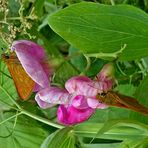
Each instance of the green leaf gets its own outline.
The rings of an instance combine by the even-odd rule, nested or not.
[[[121,85],[116,85],[118,86],[114,89],[116,90],[120,93],[125,95],[133,97],[134,92],[135,94],[136,87],[131,84],[119,84]]]
[[[148,107],[148,75],[147,78],[146,76],[144,80],[143,78],[143,80],[137,89],[135,95],[134,95],[138,100],[140,103],[147,107]],[[141,122],[148,123],[148,117],[136,112],[131,112],[130,117],[130,119],[134,119],[139,121]]]
[[[117,119],[115,120],[123,119],[127,119],[129,118],[129,114],[130,110],[122,108],[112,107],[110,107],[106,109],[98,109],[96,112],[87,122],[92,122],[97,123],[95,122],[100,122],[102,123],[107,121],[110,120]]]
[[[148,146],[148,140],[147,142],[148,139],[146,138],[145,138],[141,140],[136,141],[138,140],[132,140],[128,139],[123,141],[123,143],[121,143],[120,147],[123,148],[127,147],[130,148],[130,147],[135,148],[147,148]]]
[[[23,115],[24,116],[20,115],[22,116],[19,116],[15,126],[14,125],[14,118],[8,121],[1,125],[0,126],[0,147],[11,148],[29,147],[39,147],[41,143],[44,139],[49,133],[49,131],[48,133],[49,128],[45,130],[39,123],[34,120]],[[0,117],[0,121],[2,121],[16,114],[12,113],[8,113],[2,114],[4,113],[0,112],[1,113]],[[2,136],[5,137],[7,138],[2,138]]]
[[[99,123],[85,123],[75,126],[75,133],[77,133],[77,135],[85,137],[100,138],[106,139],[119,140],[131,139],[133,140],[137,139],[138,140],[144,139],[148,136],[147,125],[138,122],[132,121],[125,120],[127,121],[121,120],[115,120],[113,121],[108,121],[108,123],[107,124]],[[99,133],[99,134],[96,133],[100,132]]]
[[[50,16],[48,21],[51,28],[58,34],[71,44],[77,48],[81,49],[82,52],[87,54],[91,56],[100,57],[102,56],[107,57],[117,56],[117,52],[126,44],[126,46],[123,50],[119,57],[120,60],[132,60],[143,57],[148,56],[148,52],[147,48],[148,44],[148,15],[144,12],[136,7],[125,5],[118,5],[114,6],[97,4],[98,3],[89,3],[85,2],[83,3],[79,3],[66,8],[55,13]]]
[[[120,144],[121,143],[104,143],[100,144],[84,144],[83,148],[119,148]]]
[[[147,132],[147,127],[140,123],[131,122],[129,121],[115,120],[110,120],[112,121],[107,121],[99,131],[97,132],[96,137],[98,137],[98,136],[103,134],[112,129],[116,127],[125,127],[125,131],[126,129],[126,127],[134,128],[140,130],[145,131],[146,134]]]
[[[47,137],[44,141],[41,146],[41,148],[74,148],[75,141],[74,134],[71,127],[67,127],[65,128],[64,128],[55,132],[56,133],[53,133]]]

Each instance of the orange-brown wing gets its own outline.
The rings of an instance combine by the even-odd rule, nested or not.
[[[139,103],[136,99],[128,96],[122,95],[118,93],[111,91],[110,90],[107,94],[107,98],[112,100],[113,104],[112,102],[112,106],[114,106],[126,108],[133,110],[137,112],[143,113],[144,115],[148,115],[148,108],[147,108],[144,106],[140,104]]]
[[[109,92],[105,93],[103,94],[105,95],[100,94],[102,95],[98,94],[97,96],[97,100],[98,99],[100,103],[103,103],[109,106],[113,106],[117,107],[128,108],[127,106],[122,103],[120,103],[118,97],[113,94]]]
[[[4,55],[3,58],[3,59],[5,62],[12,77],[14,81],[16,88],[21,99],[26,100],[28,99],[32,92],[35,85],[35,83],[28,75],[23,68],[15,55],[9,55],[11,56],[7,59]]]
[[[119,102],[123,104],[129,108],[130,109],[135,111],[140,112],[146,115],[148,115],[148,108],[139,103],[136,99],[131,97],[119,94],[116,94],[118,97]]]

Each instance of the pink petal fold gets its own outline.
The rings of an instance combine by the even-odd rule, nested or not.
[[[93,97],[97,95],[98,91],[98,89],[93,86],[94,84],[94,82],[92,80],[85,76],[76,76],[71,78],[65,83],[65,87],[69,93],[73,93],[77,95],[83,95],[89,97]]]
[[[69,106],[67,107],[63,105],[60,105],[58,109],[58,112],[57,113],[59,122],[65,125],[72,125],[83,122],[84,121],[90,118],[90,117],[94,112],[95,110],[91,108],[87,107],[89,108],[82,109],[78,109],[73,106]]]
[[[41,103],[44,102],[50,104],[62,104],[66,105],[70,103],[68,102],[70,102],[72,97],[66,90],[56,87],[51,87],[43,89],[36,94],[35,99],[40,106],[42,106],[42,104],[41,105],[40,102],[41,100]]]
[[[113,64],[114,63],[109,63],[105,65],[104,65],[101,71],[98,73],[97,78],[99,82],[104,82],[103,89],[105,91],[106,91],[112,88],[113,84],[115,83],[115,79],[114,74],[115,70]]]
[[[52,104],[51,102],[51,104],[41,100],[38,94],[36,94],[35,99],[40,108],[46,109],[54,106],[56,104]]]
[[[71,103],[71,106],[72,104],[75,108],[80,109],[85,109],[89,107],[87,102],[87,98],[85,96],[81,95],[78,95],[74,97]]]
[[[48,78],[50,74],[51,76],[51,71],[48,64],[47,65],[45,53],[43,48],[35,43],[31,41],[24,40],[21,40],[13,42],[11,49],[13,52],[14,50],[20,62],[27,73],[38,85],[36,85],[36,90],[40,89],[39,88],[40,85],[42,88],[49,87],[49,80]]]
[[[37,59],[38,61],[38,59],[41,60],[45,58],[45,55],[44,48],[43,48],[35,43],[31,41],[27,40],[16,40],[18,41],[14,41],[12,44],[11,49],[12,51],[19,50],[24,50],[28,53],[31,53],[29,54],[34,56],[33,57]]]
[[[88,106],[94,109],[98,108],[99,109],[103,109],[108,108],[108,106],[102,103],[98,103],[100,102],[96,99],[88,98],[87,99]]]

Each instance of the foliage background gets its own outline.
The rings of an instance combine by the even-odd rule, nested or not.
[[[147,47],[148,35],[148,18],[147,14],[148,8],[148,0],[92,0],[93,3],[86,3],[82,6],[76,5],[80,8],[74,7],[69,7],[84,0],[22,0],[0,0],[0,47],[3,49],[9,49],[13,40],[24,39],[29,39],[34,41],[43,46],[46,50],[50,58],[58,65],[53,78],[53,83],[63,86],[66,80],[71,77],[78,74],[83,73],[92,78],[97,74],[105,63],[112,59],[106,57],[106,55],[102,57],[96,58],[98,50],[102,50],[105,45],[106,47],[103,52],[108,53],[119,51],[122,45],[120,40],[117,44],[100,44],[97,42],[93,42],[97,39],[102,39],[102,42],[107,41],[107,42],[122,37],[111,32],[109,38],[104,38],[104,32],[91,32],[92,28],[88,29],[88,28],[77,27],[75,23],[80,24],[84,22],[71,17],[82,13],[87,23],[91,23],[92,27],[95,23],[101,27],[107,27],[108,19],[104,17],[100,22],[94,17],[88,17],[88,13],[93,13],[91,9],[97,9],[92,5],[99,3],[108,5],[117,5],[118,8],[112,22],[121,31],[125,30],[129,33],[137,34],[137,36],[131,40],[127,38],[127,41],[131,48],[125,48],[125,52],[121,53],[121,57],[124,57],[115,62],[116,76],[119,84],[114,88],[123,94],[136,97],[143,105],[148,106],[148,75],[148,51]],[[72,127],[66,127],[64,128],[56,122],[56,112],[57,106],[51,109],[43,110],[38,107],[34,100],[34,95],[32,95],[29,101],[23,102],[17,99],[18,97],[12,80],[5,64],[1,60],[0,62],[0,134],[0,147],[10,148],[15,147],[40,147],[44,148],[49,147],[60,147],[64,148],[71,147],[99,148],[114,147],[139,147],[144,148],[148,147],[147,139],[148,135],[147,126],[148,118],[138,113],[124,109],[115,108],[111,107],[103,110],[97,110],[95,114],[86,122]],[[125,17],[116,18],[116,14],[123,14],[129,17],[125,22]],[[81,37],[82,33],[91,40],[89,44]],[[88,54],[93,54],[88,62],[83,53]],[[73,29],[70,35],[66,28],[67,24]],[[105,13],[107,13],[107,8],[101,5],[100,8]],[[58,22],[58,19],[62,14],[68,18],[61,18]],[[123,4],[132,5],[136,7],[122,6]],[[70,8],[65,11],[59,11],[66,7]],[[126,26],[122,26],[122,22],[126,23]],[[110,11],[114,11],[112,7],[110,7]],[[66,23],[68,19],[71,24]],[[133,12],[133,14],[128,13],[128,11]],[[133,21],[133,17],[138,20]],[[1,55],[4,50],[0,50]],[[58,11],[58,13],[52,15],[52,14]],[[77,39],[74,34],[77,33]],[[93,45],[93,50],[90,49]],[[83,8],[85,4],[85,9]],[[119,23],[119,18],[121,23]]]

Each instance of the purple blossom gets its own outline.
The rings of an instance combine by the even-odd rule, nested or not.
[[[98,93],[98,89],[93,87],[94,83],[93,85],[94,82],[89,78],[85,76],[76,76],[71,78],[65,83],[65,87],[69,93],[75,93],[77,95],[83,95],[89,97],[93,97],[97,95]]]
[[[94,112],[95,110],[92,108],[88,106],[86,98],[82,95],[78,95],[70,94],[67,90],[56,87],[49,87],[51,88],[47,88],[43,89],[36,94],[35,99],[39,106],[44,109],[51,107],[57,104],[61,105],[59,106],[57,114],[59,122],[63,124],[68,125],[76,124],[88,119]]]
[[[19,41],[14,41],[11,47],[11,50],[15,52],[19,60],[26,72],[36,83],[35,89],[36,91],[42,88],[50,87],[49,86],[50,82],[49,81],[49,77],[52,73],[52,69],[51,68],[47,62],[47,58],[46,56],[43,48],[35,43],[31,41],[23,40],[17,40]]]
[[[104,86],[108,87],[103,83],[105,82],[94,81],[85,76],[76,76],[71,78],[65,83],[65,87],[68,91],[70,93],[77,95],[81,95],[81,98],[83,98],[83,101],[82,100],[81,103],[83,102],[83,105],[84,103],[84,99],[87,103],[87,107],[88,106],[95,109],[96,108],[98,108],[103,109],[107,107],[105,104],[99,103],[99,102],[96,98],[96,97],[98,93],[102,93],[103,91],[103,86]],[[76,103],[74,102],[76,105],[77,103],[76,101]]]
[[[104,104],[100,103],[96,98],[97,94],[101,93],[110,89],[114,82],[113,71],[114,73],[113,64],[106,64],[97,76],[97,80],[92,80],[85,76],[76,76],[69,79],[65,84],[65,89],[60,88],[51,86],[50,85],[49,77],[51,76],[53,72],[47,61],[47,58],[45,54],[44,49],[40,46],[31,41],[23,40],[18,41],[14,41],[12,45],[11,50],[15,52],[19,60],[26,72],[36,83],[34,90],[38,91],[35,97],[35,99],[39,106],[44,109],[49,108],[55,105],[59,104],[57,115],[59,122],[66,125],[71,125],[75,124],[80,123],[86,120],[94,113],[97,108],[102,109],[108,107]]]

